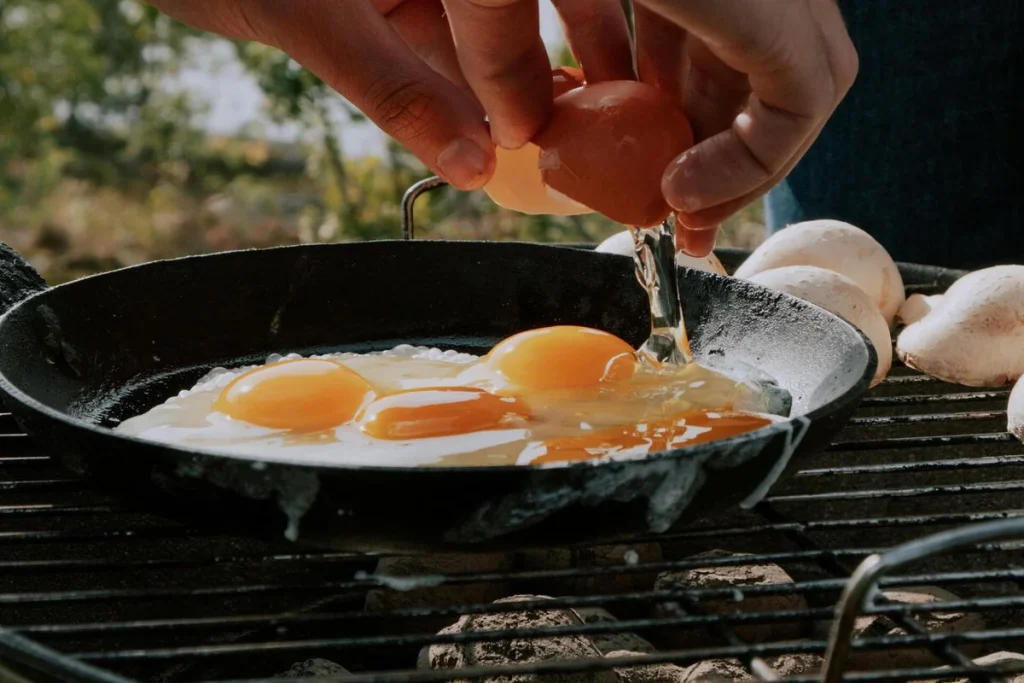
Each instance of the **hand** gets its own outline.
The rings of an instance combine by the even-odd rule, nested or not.
[[[478,189],[490,179],[495,166],[494,141],[506,148],[518,148],[530,140],[547,120],[552,102],[551,68],[539,31],[537,0],[366,0],[151,0],[152,4],[176,19],[230,38],[253,40],[279,48],[325,81],[439,175],[460,189]],[[630,40],[619,0],[558,0],[556,4],[577,57],[585,62],[590,81],[633,77]]]
[[[835,0],[634,0],[637,61],[640,79],[678,94],[693,125],[697,144],[670,164],[663,179],[663,190],[670,205],[677,210],[677,246],[693,256],[704,256],[712,250],[719,224],[782,180],[806,152],[853,83],[858,69],[858,58]]]

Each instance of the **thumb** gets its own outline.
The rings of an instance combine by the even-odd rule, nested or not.
[[[681,218],[677,213],[675,226],[676,236],[676,248],[690,256],[699,258],[707,256],[713,251],[716,241],[720,226],[716,225],[711,227],[692,228],[684,224]]]

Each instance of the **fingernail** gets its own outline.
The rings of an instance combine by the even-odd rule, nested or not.
[[[505,149],[512,150],[518,149],[527,143],[529,138],[523,138],[522,134],[517,134],[512,131],[507,130],[504,126],[491,126],[492,139],[496,145]]]
[[[688,213],[695,213],[705,207],[702,199],[693,193],[693,180],[694,172],[693,163],[689,162],[690,155],[685,154],[669,166],[662,179],[662,190],[666,200],[674,209]]]
[[[691,229],[684,227],[677,228],[677,247],[682,251],[690,256],[699,258],[704,257],[712,252],[717,240],[718,226],[707,229]]]
[[[486,173],[491,160],[490,155],[474,142],[466,138],[459,138],[453,142],[438,155],[436,162],[441,173],[448,182],[463,190],[470,190],[480,188],[487,180]]]

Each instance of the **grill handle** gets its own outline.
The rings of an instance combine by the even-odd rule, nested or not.
[[[851,576],[845,587],[837,607],[837,615],[833,623],[825,658],[823,683],[840,683],[851,646],[855,622],[867,604],[874,601],[879,580],[891,571],[909,563],[930,557],[945,554],[973,544],[1016,540],[1024,538],[1024,517],[977,524],[941,532],[906,543],[881,554],[874,554],[864,559]]]
[[[408,241],[414,240],[415,235],[414,208],[416,200],[424,194],[449,184],[438,176],[433,176],[417,182],[410,186],[403,196],[402,203],[402,239]]]

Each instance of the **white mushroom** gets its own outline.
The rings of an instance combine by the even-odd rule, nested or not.
[[[1008,420],[1008,431],[1022,441],[1024,441],[1024,377],[1018,381],[1010,395],[1007,412]]]
[[[934,295],[930,296],[919,294],[912,294],[901,306],[897,315],[897,323],[904,325],[910,325],[920,320],[928,314],[942,300],[942,295]]]
[[[681,252],[677,252],[676,257],[677,266],[690,268],[723,275],[728,274],[714,252],[703,258],[692,257]],[[615,234],[608,238],[595,248],[595,252],[612,253],[631,257],[634,252],[634,245],[632,235],[626,230]]]
[[[971,386],[1004,386],[1017,380],[1024,372],[1024,266],[995,266],[971,273],[956,281],[943,296],[917,299],[905,306],[904,311],[910,322],[897,338],[896,351],[906,365],[944,381]]]
[[[892,341],[888,325],[870,297],[851,279],[835,272],[812,266],[789,266],[761,272],[750,278],[751,282],[785,293],[823,308],[861,330],[874,346],[879,361],[871,386],[878,384],[890,371],[892,359]]]
[[[734,276],[747,280],[762,272],[786,266],[814,266],[842,274],[856,283],[873,299],[890,328],[905,297],[903,281],[896,264],[881,244],[865,231],[848,223],[835,220],[814,220],[791,225],[774,234],[761,244],[737,270]]]

